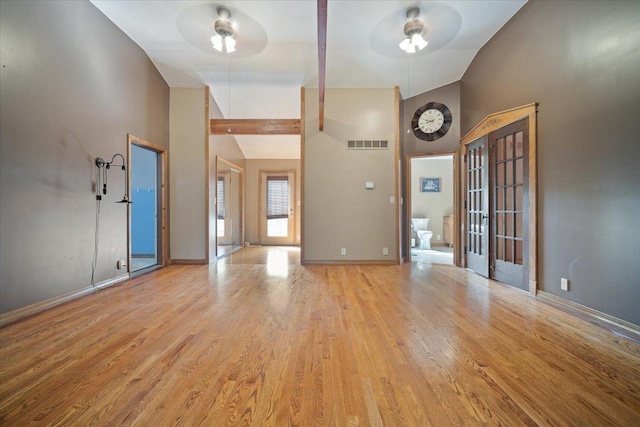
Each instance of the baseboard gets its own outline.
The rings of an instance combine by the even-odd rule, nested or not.
[[[217,261],[233,254],[234,253],[239,251],[243,249],[243,247],[242,246],[238,246],[225,253],[221,255],[220,255],[213,259],[212,258],[212,262],[216,262]],[[246,246],[247,248],[249,247],[247,246]]]
[[[171,259],[168,264],[177,265],[206,265],[207,261],[204,259]]]
[[[538,289],[537,295],[538,299],[550,305],[597,325],[614,333],[636,342],[640,342],[640,326],[634,324],[580,304]]]
[[[90,286],[39,302],[0,315],[0,328],[17,321],[62,304],[85,295],[114,285],[129,279],[129,274],[127,273],[98,283],[94,286]]]
[[[306,260],[301,263],[303,265],[396,265],[399,263],[395,260]]]

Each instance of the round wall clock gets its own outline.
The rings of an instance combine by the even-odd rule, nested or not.
[[[436,102],[430,102],[416,110],[411,123],[412,130],[415,136],[426,141],[433,141],[440,138],[446,134],[450,127],[452,122],[452,114],[446,105]]]

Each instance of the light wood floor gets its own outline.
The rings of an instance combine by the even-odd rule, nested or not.
[[[640,426],[640,345],[553,308],[513,288],[494,283],[452,266],[407,263],[401,266],[299,266],[297,249],[247,248],[211,266],[173,266],[138,277],[121,285],[85,297],[0,329],[0,425],[168,425],[381,426],[518,425]]]

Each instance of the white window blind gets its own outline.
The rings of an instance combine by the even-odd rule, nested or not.
[[[272,176],[267,178],[267,219],[271,219],[288,218],[289,204],[289,188],[288,177],[284,176]]]
[[[218,177],[217,184],[217,219],[225,219],[225,182],[224,177]]]

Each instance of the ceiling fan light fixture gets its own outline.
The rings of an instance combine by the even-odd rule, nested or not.
[[[412,8],[407,11],[406,15],[409,20],[404,26],[403,30],[405,37],[399,45],[400,48],[407,53],[414,53],[425,48],[428,43],[423,36],[425,32],[425,27],[423,22],[417,18],[419,14],[419,8]]]
[[[225,48],[227,53],[231,53],[235,51],[236,50],[235,48],[236,42],[234,38],[229,36],[224,39],[225,41]]]
[[[411,44],[415,46],[420,50],[424,49],[428,44],[428,42],[424,40],[424,39],[421,34],[414,34],[411,39]]]
[[[212,47],[218,51],[221,52],[231,53],[235,51],[237,33],[234,29],[229,20],[231,16],[229,10],[223,7],[217,8],[219,19],[215,22],[214,27],[215,34],[211,39]]]
[[[218,34],[214,35],[216,36],[211,37],[211,40],[213,48],[221,52],[222,52],[223,48],[222,37]]]

